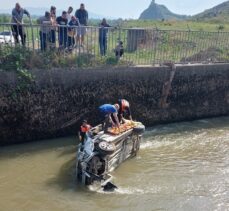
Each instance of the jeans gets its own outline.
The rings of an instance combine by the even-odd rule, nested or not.
[[[22,45],[25,46],[26,37],[26,33],[25,35],[23,27],[22,25],[12,25],[12,30],[14,38],[16,43],[19,43],[19,39],[18,38],[20,34]]]
[[[75,44],[75,37],[72,37],[68,36],[68,47],[73,47]]]
[[[59,47],[63,47],[66,48],[67,44],[67,34],[64,30],[63,32],[59,32],[58,36],[59,42]]]
[[[47,48],[47,43],[49,39],[49,34],[45,33],[44,33],[40,31],[39,33],[40,37],[40,43],[41,51],[45,51]]]
[[[103,36],[99,37],[99,43],[100,49],[100,53],[102,56],[106,55],[107,47],[107,37],[106,36]]]
[[[51,30],[50,33],[49,40],[51,44],[52,42],[52,47],[55,48],[56,46],[56,31],[55,30]]]

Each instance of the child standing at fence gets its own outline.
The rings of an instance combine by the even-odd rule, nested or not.
[[[68,25],[69,26],[68,29],[68,46],[69,50],[72,50],[75,44],[75,38],[77,30],[80,24],[79,25],[79,21],[74,15],[73,17],[72,15],[71,20]]]

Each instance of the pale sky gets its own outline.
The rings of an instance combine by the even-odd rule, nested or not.
[[[27,7],[39,7],[39,8],[43,7],[48,8],[52,5],[56,6],[58,10],[66,9],[69,6],[73,6],[74,10],[79,8],[80,3],[84,3],[88,11],[101,15],[117,18],[119,17],[124,18],[138,18],[141,12],[149,6],[151,0],[64,0],[66,1],[60,0],[40,0],[36,1],[28,0],[18,0],[22,7],[26,8]],[[179,14],[191,15],[196,14],[219,4],[226,1],[224,0],[156,0],[156,3],[163,4],[169,8],[173,12]],[[0,0],[2,1],[1,5],[1,9],[12,9],[17,1],[11,0]]]

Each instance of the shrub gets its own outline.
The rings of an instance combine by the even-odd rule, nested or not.
[[[219,25],[217,28],[218,31],[223,31],[225,29],[224,25]]]

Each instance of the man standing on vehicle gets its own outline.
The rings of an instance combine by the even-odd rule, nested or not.
[[[82,47],[83,47],[84,41],[84,37],[86,33],[86,27],[88,23],[88,13],[86,9],[85,11],[85,6],[82,2],[81,4],[80,7],[77,11],[76,9],[75,15],[77,19],[78,18],[80,25],[80,33],[77,34],[77,41],[81,46]]]
[[[124,119],[124,117],[130,120],[132,120],[131,112],[130,109],[130,105],[128,101],[124,99],[119,99],[117,104],[119,105],[118,113],[118,117],[120,122],[122,121],[126,121]]]
[[[114,126],[115,128],[115,126],[119,128],[120,126],[120,124],[117,116],[119,107],[118,108],[118,104],[113,105],[109,104],[105,104],[101,106],[100,105],[99,110],[104,120],[103,126],[104,130],[104,132],[107,132],[108,128],[112,126]],[[112,120],[111,114],[114,118],[114,120]]]
[[[13,24],[12,26],[12,30],[14,38],[16,43],[19,43],[18,35],[19,36],[20,34],[22,45],[25,46],[26,39],[26,35],[24,31],[23,22],[23,15],[26,14],[30,19],[30,15],[29,12],[25,9],[21,8],[20,4],[18,3],[16,3],[15,7],[12,11],[12,18],[11,23]]]

